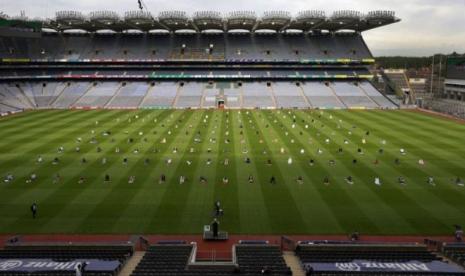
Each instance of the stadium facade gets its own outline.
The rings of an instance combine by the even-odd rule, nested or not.
[[[447,70],[445,83],[444,94],[444,98],[454,100],[465,102],[465,57],[449,57],[447,61]]]
[[[226,18],[215,12],[197,12],[191,17],[182,11],[161,12],[156,19],[150,13],[141,11],[126,12],[123,18],[114,12],[104,11],[93,12],[86,16],[79,12],[62,11],[52,20],[35,21],[33,26],[25,19],[2,19],[4,27],[0,37],[0,70],[1,90],[0,112],[42,108],[125,108],[129,109],[142,108],[328,108],[332,109],[397,108],[396,104],[372,86],[370,68],[375,62],[360,32],[400,21],[392,11],[373,11],[364,15],[356,11],[337,11],[327,17],[323,11],[303,11],[293,18],[288,12],[278,11],[266,12],[260,19],[252,12],[232,12]],[[38,35],[37,23],[41,27]]]

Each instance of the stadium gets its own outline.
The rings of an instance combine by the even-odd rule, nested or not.
[[[375,67],[376,61],[363,36],[363,32],[401,22],[393,11],[369,11],[337,10],[330,14],[315,9],[292,14],[284,11],[269,11],[260,16],[252,11],[238,11],[225,14],[212,11],[163,11],[154,17],[139,0],[140,10],[120,14],[109,11],[58,11],[52,19],[31,19],[0,14],[0,239],[0,275],[288,275],[465,275],[465,247],[461,225],[465,222],[465,150],[463,146],[464,123],[458,111],[450,112],[441,109],[451,101],[463,107],[463,58],[449,58],[445,87],[446,99],[435,100],[415,94],[402,71],[385,70],[379,75]],[[383,77],[388,89],[381,89],[375,79]]]

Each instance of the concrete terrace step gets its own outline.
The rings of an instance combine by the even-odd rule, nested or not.
[[[118,275],[121,276],[130,276],[144,256],[145,255],[145,251],[136,251],[126,263],[123,268]]]
[[[302,267],[299,259],[295,254],[294,252],[290,251],[284,251],[283,253],[283,257],[288,267],[289,266],[290,268],[293,276],[305,276],[305,273]]]

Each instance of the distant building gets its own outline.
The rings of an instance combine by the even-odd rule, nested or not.
[[[444,84],[444,98],[454,100],[461,101],[465,102],[465,57],[463,56],[461,57],[449,57],[447,61],[447,69],[446,78]]]
[[[425,94],[429,92],[427,89],[427,79],[423,78],[410,78],[409,81],[410,88],[412,89],[416,96],[417,97],[421,97]]]

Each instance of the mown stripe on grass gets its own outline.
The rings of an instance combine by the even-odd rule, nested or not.
[[[113,163],[111,167],[105,172],[112,175],[113,179],[109,189],[105,191],[97,201],[94,207],[81,222],[77,228],[92,232],[100,231],[104,228],[103,232],[110,233],[114,231],[113,228],[120,218],[122,213],[126,210],[131,202],[132,198],[136,195],[140,188],[141,176],[138,178],[134,171],[140,167],[144,167],[144,158],[138,157],[134,163],[134,158],[129,158],[129,163],[128,167],[122,169],[121,158],[120,162]],[[165,126],[165,129],[160,136],[166,136],[171,127],[177,123],[176,118],[169,126]],[[140,127],[132,129],[133,136],[145,129],[145,125],[141,125]],[[129,184],[128,179],[130,175],[136,175],[136,180],[134,184]],[[126,156],[130,156],[130,152],[137,148],[141,148],[138,144],[134,144],[129,147],[130,150]],[[151,149],[149,146],[145,151],[141,151],[139,155],[147,154]],[[179,135],[178,130],[173,130],[173,137]],[[167,147],[174,139],[167,143]],[[171,111],[165,111],[168,113]]]
[[[331,159],[336,160],[341,158],[335,158],[332,152],[336,153],[339,147],[344,148],[344,155],[350,157],[344,161],[339,162],[335,165],[334,170],[341,172],[341,169],[347,175],[352,175],[355,179],[356,189],[361,188],[363,192],[357,191],[349,194],[355,201],[359,202],[377,225],[381,233],[387,233],[396,229],[403,228],[403,231],[409,231],[409,229],[414,229],[418,226],[414,223],[405,219],[401,211],[396,206],[392,206],[389,200],[399,191],[385,190],[381,193],[373,183],[374,177],[378,175],[370,166],[371,159],[367,161],[367,156],[355,156],[356,148],[359,146],[352,137],[348,137],[340,131],[340,135],[336,139],[330,134],[339,132],[335,129],[331,128],[332,122],[325,119],[325,115],[319,115],[318,118],[313,117],[315,124],[320,124],[323,126],[318,129],[320,136],[314,137],[315,141],[330,139],[330,144],[323,143],[319,144],[331,155]],[[410,210],[416,210],[420,215],[422,210],[419,206],[413,205]],[[351,141],[349,146],[343,144],[343,138]],[[344,176],[340,175],[338,181],[347,186],[343,180]],[[360,160],[355,166],[350,162],[354,159]],[[353,150],[354,154],[351,153],[351,148],[354,146]],[[396,197],[404,196],[401,194]],[[378,219],[382,216],[383,220]]]
[[[258,185],[261,190],[271,226],[272,233],[281,233],[285,231],[292,233],[297,233],[305,224],[304,220],[300,211],[297,207],[287,187],[284,183],[285,179],[279,167],[271,173],[265,164],[266,160],[261,152],[263,149],[268,153],[272,152],[267,142],[263,140],[263,143],[259,143],[259,139],[263,139],[263,131],[255,126],[259,126],[258,125],[255,117],[249,113],[242,113],[242,119],[244,126],[244,132],[247,137],[250,147],[252,163],[258,173],[256,176],[256,182],[252,185]],[[276,163],[275,157],[267,154],[267,158],[271,159],[273,163]],[[274,176],[277,184],[272,184],[269,182],[272,176]],[[284,202],[286,204],[277,204]]]
[[[156,229],[156,233],[190,233],[194,230],[190,226],[181,224],[182,219],[185,215],[184,208],[190,191],[193,187],[198,185],[197,179],[194,179],[194,169],[199,166],[200,153],[207,143],[205,143],[207,135],[206,128],[207,130],[212,120],[208,120],[204,124],[202,120],[207,112],[205,110],[196,114],[193,119],[195,127],[190,132],[187,140],[178,147],[181,157],[178,165],[174,171],[173,177],[167,181],[167,188],[164,192],[156,209],[151,215],[149,225],[150,229]],[[193,140],[194,136],[200,137],[203,143],[196,148],[194,153],[190,153],[188,148]],[[180,175],[186,177],[186,182],[183,184],[178,183]],[[187,163],[188,160],[193,163],[189,166]]]
[[[233,133],[232,112],[228,111],[220,111],[221,117],[221,127],[219,131],[220,133],[218,141],[218,159],[216,167],[216,179],[214,183],[214,193],[213,200],[220,200],[223,207],[227,214],[221,219],[221,228],[228,230],[234,230],[239,233],[242,228],[241,219],[240,199],[238,193],[239,182],[237,177],[236,156],[236,141]],[[222,183],[223,177],[227,177],[230,182],[226,185]],[[228,166],[224,165],[225,159],[229,160]],[[230,143],[224,143],[227,138]],[[208,207],[212,208],[211,203]],[[229,135],[225,135],[227,131]]]
[[[106,192],[110,190],[107,185],[103,183],[105,171],[115,165],[123,166],[121,164],[123,156],[117,156],[120,158],[109,158],[114,151],[115,147],[119,147],[123,150],[125,145],[127,145],[127,137],[123,137],[118,143],[100,143],[99,145],[102,149],[101,153],[88,155],[90,150],[96,151],[94,147],[85,152],[86,156],[90,157],[88,164],[74,171],[67,177],[69,178],[64,185],[75,187],[75,191],[72,193],[60,194],[64,191],[58,191],[56,196],[61,199],[54,214],[49,216],[49,220],[47,224],[42,227],[45,229],[52,228],[56,225],[63,224],[64,218],[68,221],[63,227],[68,231],[79,229],[79,224],[93,208],[96,204],[86,204],[90,198],[95,199],[95,202],[99,202]],[[124,119],[110,124],[101,123],[102,130],[112,130],[120,128],[124,128],[127,123]],[[77,181],[80,176],[84,176],[87,180],[85,184],[81,185],[77,184]],[[168,116],[168,111],[163,111],[155,118],[162,118]],[[102,165],[101,160],[105,156],[108,160],[106,165]],[[136,114],[141,117],[149,112],[143,111]],[[132,148],[137,147],[137,143],[128,148],[128,155]],[[137,129],[135,129],[133,135],[137,137]],[[116,175],[112,175],[113,180],[117,180]],[[116,140],[117,136],[113,135],[110,137]],[[134,159],[129,158],[131,163]],[[127,194],[122,192],[121,194]]]
[[[423,229],[418,229],[418,231],[423,231],[433,225],[437,227],[442,227],[443,230],[447,229],[447,225],[442,222],[442,212],[438,212],[436,208],[432,207],[431,203],[437,202],[433,195],[426,193],[427,189],[422,189],[414,194],[411,194],[410,189],[402,189],[399,185],[395,183],[398,176],[403,174],[398,167],[393,164],[390,166],[384,166],[384,165],[389,163],[385,162],[376,166],[377,167],[384,167],[384,169],[379,169],[386,175],[376,174],[381,178],[384,183],[383,188],[387,186],[387,191],[397,192],[390,197],[389,198],[386,189],[380,189],[382,193],[387,199],[391,198],[392,202],[392,205],[402,209],[405,216],[408,216],[412,223],[423,227]],[[375,149],[365,151],[365,155],[371,159],[367,161],[362,158],[362,162],[366,162],[368,167],[373,167],[369,163],[378,158],[378,157],[371,153],[377,150]],[[365,148],[360,142],[362,136],[358,135],[356,131],[353,131],[352,140],[359,147]],[[427,213],[412,210],[412,203],[414,203]],[[361,126],[369,127],[360,121],[352,118],[352,122],[356,122],[356,126]],[[376,137],[376,131],[371,131],[370,137],[364,137],[368,140],[373,140],[373,137]],[[337,114],[347,121],[348,117],[342,116],[342,113]],[[448,211],[453,213],[456,210],[448,208]],[[389,156],[389,150],[384,153]],[[382,119],[378,124],[383,124]],[[390,132],[395,132],[392,128]],[[422,201],[427,200],[426,204]],[[344,115],[349,115],[348,113],[344,113]],[[363,117],[358,119],[366,119]]]
[[[76,164],[62,164],[54,170],[50,169],[50,167],[41,167],[41,170],[37,171],[39,178],[34,184],[27,184],[23,182],[14,186],[17,188],[33,185],[33,188],[16,196],[11,196],[14,200],[11,202],[2,201],[7,204],[12,208],[2,208],[2,211],[18,207],[18,205],[22,206],[20,213],[21,214],[16,220],[11,221],[12,225],[5,226],[3,229],[10,227],[14,229],[21,229],[24,231],[30,231],[34,229],[38,229],[48,219],[47,213],[52,213],[57,210],[52,205],[61,199],[61,197],[53,196],[55,193],[66,192],[70,190],[63,188],[62,183],[56,184],[52,184],[52,175],[58,172],[61,174],[66,167],[75,167]],[[41,212],[42,216],[31,224],[24,223],[24,219],[30,223],[30,215],[28,211],[28,207],[33,202],[37,202],[41,207]],[[98,118],[102,120],[110,120],[115,117],[112,113],[107,112],[99,114]],[[75,163],[80,161],[74,159]],[[63,205],[67,204],[66,200]],[[11,212],[15,212],[13,209]]]

